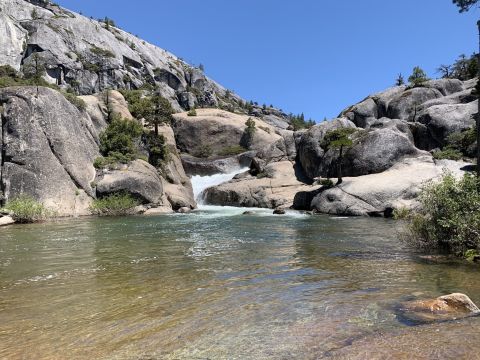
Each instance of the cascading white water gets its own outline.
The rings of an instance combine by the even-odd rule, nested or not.
[[[247,166],[246,168],[241,168],[226,174],[221,173],[208,176],[201,176],[197,175],[193,176],[191,180],[195,199],[199,205],[203,205],[203,192],[208,188],[214,186],[219,185],[233,179],[234,176],[249,170]]]

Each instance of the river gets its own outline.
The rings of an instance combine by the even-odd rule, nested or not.
[[[370,359],[379,358],[476,358],[480,342],[480,322],[476,318],[455,322],[413,327],[400,321],[395,314],[398,303],[411,297],[434,297],[454,292],[466,292],[475,302],[480,303],[480,284],[476,265],[460,263],[432,263],[421,258],[398,240],[399,224],[391,220],[313,216],[292,212],[284,216],[272,216],[270,210],[253,209],[254,215],[241,215],[245,209],[210,207],[204,205],[195,213],[153,217],[86,218],[49,223],[13,226],[0,229],[0,359],[307,359],[330,358]]]

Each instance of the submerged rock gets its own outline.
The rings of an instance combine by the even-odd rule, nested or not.
[[[286,210],[282,208],[278,208],[274,210],[273,213],[275,215],[284,215],[286,214]]]
[[[434,322],[441,321],[453,320],[473,315],[480,314],[480,310],[467,295],[459,293],[453,293],[453,294],[442,296],[435,299],[418,300],[402,303],[399,309],[401,320],[415,324]]]

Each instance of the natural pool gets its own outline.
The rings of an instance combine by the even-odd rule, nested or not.
[[[241,215],[244,209],[205,207],[193,214],[156,217],[92,218],[0,228],[0,359],[231,359],[406,358],[475,358],[480,348],[480,319],[474,318],[456,322],[414,327],[400,323],[395,314],[395,305],[410,296],[433,297],[459,291],[468,294],[475,302],[480,303],[480,285],[477,265],[429,263],[410,251],[398,240],[397,223],[383,219],[341,218],[295,214],[275,217],[260,209],[256,215]]]

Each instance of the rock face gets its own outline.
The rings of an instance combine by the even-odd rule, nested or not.
[[[111,24],[91,19],[63,8],[48,1],[26,0],[2,0],[0,16],[0,64],[8,64],[18,70],[32,62],[32,55],[37,54],[48,70],[45,79],[64,88],[71,88],[81,95],[89,95],[101,92],[106,89],[137,89],[145,85],[154,85],[163,97],[168,99],[177,111],[189,110],[195,107],[217,107],[269,117],[269,121],[280,126],[288,126],[287,115],[276,109],[252,106],[249,111],[246,102],[207,77],[199,68],[191,66],[176,56],[141,39]]]
[[[164,205],[162,201],[163,190],[162,181],[155,168],[143,160],[135,160],[129,164],[114,170],[103,170],[97,177],[95,182],[97,195],[100,197],[120,192],[125,192],[133,195],[144,204]]]
[[[445,170],[451,171],[455,174],[462,174],[461,168],[465,166],[465,163],[445,160],[436,162],[428,155],[415,158],[408,158],[398,163],[390,169],[381,173],[358,177],[346,178],[341,185],[323,191],[314,197],[311,203],[311,208],[316,211],[334,215],[361,216],[390,216],[394,209],[415,207],[416,199],[423,185],[442,176]]]
[[[30,87],[0,89],[0,103],[2,107],[2,137],[0,143],[3,147],[1,162],[1,190],[6,201],[25,193],[41,201],[61,215],[86,213],[94,191],[90,184],[95,179],[94,159],[99,155],[98,147],[90,130],[93,126],[89,116],[81,112],[56,91],[46,88],[39,88],[38,99],[36,95],[36,88]]]
[[[187,153],[195,156],[198,155],[221,155],[230,148],[242,146],[246,148],[247,144],[245,138],[246,122],[250,116],[239,115],[216,109],[197,109],[197,116],[189,116],[185,113],[174,115],[175,119],[173,126],[178,147],[181,152]],[[252,118],[257,126],[250,145],[250,150],[258,150],[278,140],[281,137],[275,133],[275,128],[268,124],[257,118]]]
[[[402,320],[416,324],[451,320],[462,318],[480,313],[480,310],[467,295],[458,293],[442,296],[435,299],[422,300],[418,300],[405,303],[400,306],[400,313]]]
[[[183,207],[196,208],[190,180],[185,173],[177,151],[173,131],[170,126],[161,126],[160,131],[165,136],[170,152],[169,160],[163,163],[159,170],[141,160],[134,161],[127,166],[120,167],[115,170],[105,170],[97,172],[93,165],[95,158],[99,156],[99,135],[107,125],[104,116],[106,115],[105,106],[100,96],[83,97],[87,101],[87,109],[81,112],[60,93],[52,89],[40,87],[37,95],[36,87],[0,88],[0,105],[2,121],[0,144],[3,150],[0,157],[0,188],[4,203],[23,194],[33,197],[60,216],[83,215],[90,214],[90,206],[94,198],[117,192],[128,192],[150,206],[161,206],[175,210]],[[112,91],[111,102],[114,108],[126,118],[132,118],[120,93]]]
[[[256,152],[254,151],[250,151],[235,156],[206,159],[197,158],[189,155],[182,155],[181,157],[182,163],[186,173],[191,176],[192,175],[208,176],[220,173],[230,173],[240,168],[249,167]]]
[[[182,161],[178,152],[173,129],[169,126],[165,125],[159,127],[159,133],[165,137],[170,154],[168,159],[161,168],[161,174],[163,179],[163,187],[166,195],[173,209],[177,210],[183,207],[187,207],[191,209],[197,208],[190,179],[187,175],[183,166]]]

